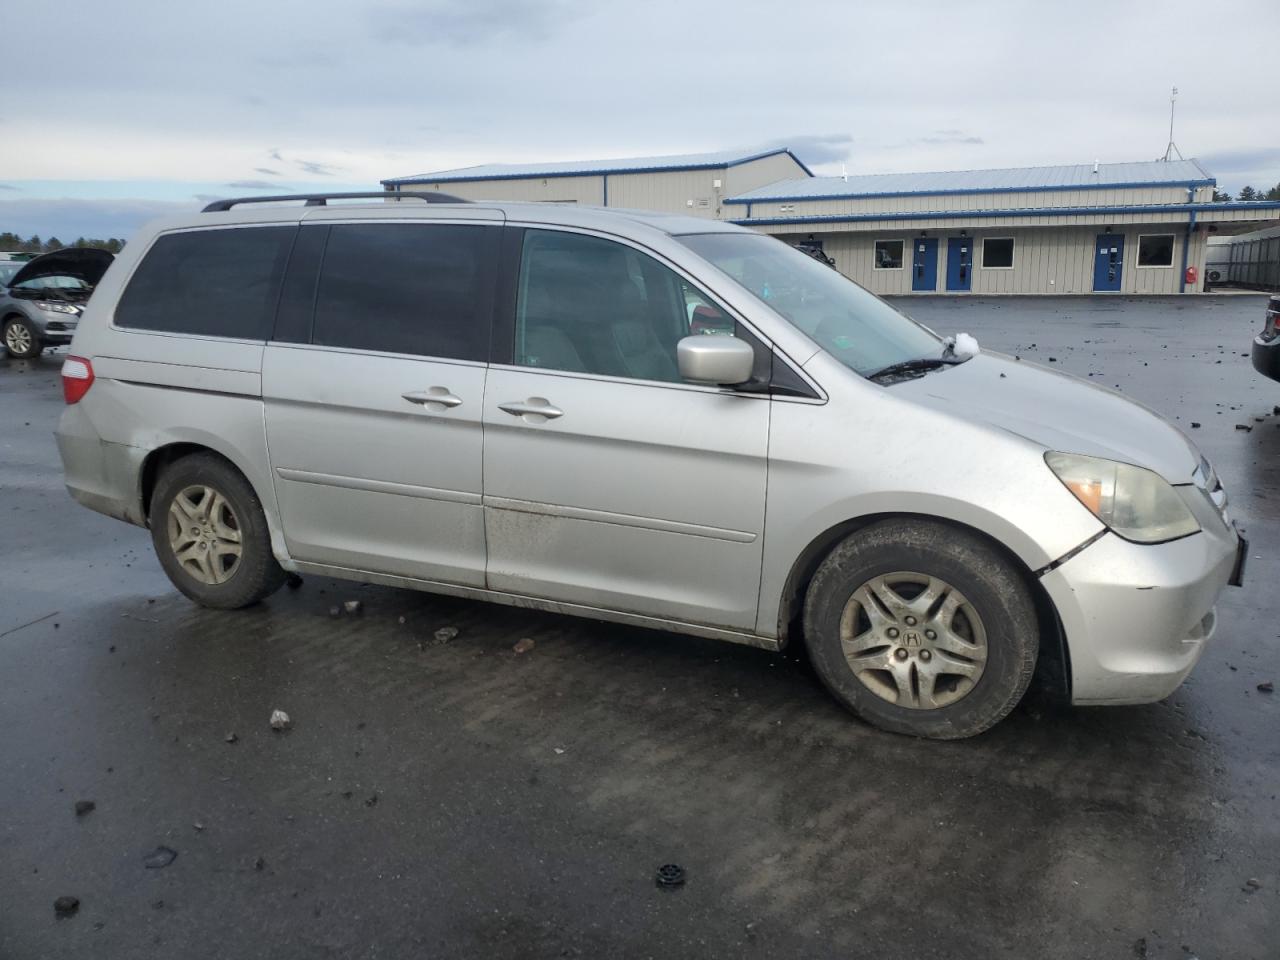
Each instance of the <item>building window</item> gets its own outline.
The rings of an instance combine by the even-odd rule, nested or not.
[[[891,270],[902,269],[903,263],[904,240],[875,240],[873,269],[882,270]]]
[[[1138,246],[1138,267],[1171,267],[1173,263],[1173,256],[1175,239],[1174,235],[1140,235]]]
[[[1011,269],[1014,265],[1014,238],[984,238],[982,252],[982,267],[986,269]]]

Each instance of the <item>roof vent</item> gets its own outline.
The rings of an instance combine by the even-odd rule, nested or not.
[[[1099,171],[1099,160],[1095,159],[1093,166],[1092,173],[1096,175]]]

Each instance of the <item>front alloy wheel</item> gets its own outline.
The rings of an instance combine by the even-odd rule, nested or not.
[[[951,524],[913,516],[879,520],[850,534],[821,562],[806,591],[803,619],[804,637],[813,665],[828,689],[850,710],[883,729],[923,737],[953,739],[979,734],[1006,716],[1020,700],[1031,679],[1039,648],[1039,620],[1025,575],[1000,548],[976,532]]]
[[[14,318],[5,323],[3,332],[5,346],[10,356],[20,359],[29,359],[39,354],[41,349],[38,339],[26,321]]]

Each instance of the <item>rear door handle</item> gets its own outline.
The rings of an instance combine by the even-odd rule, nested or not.
[[[545,398],[537,397],[532,397],[525,401],[515,401],[498,404],[498,408],[514,416],[532,418],[527,422],[539,423],[562,416],[563,411],[552,405]]]
[[[410,391],[402,394],[403,399],[412,403],[427,406],[438,404],[444,408],[453,408],[462,404],[463,400],[450,392],[447,388],[440,386],[434,386],[425,391]]]

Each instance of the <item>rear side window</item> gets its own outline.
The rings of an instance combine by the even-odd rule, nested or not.
[[[500,227],[478,225],[373,223],[332,225],[324,254],[316,296],[312,340],[314,344],[384,352],[480,361],[487,358]]]
[[[157,240],[137,267],[115,311],[115,325],[122,327],[167,332],[261,340],[269,339],[284,269],[297,228],[293,225],[204,230],[164,235]]]

